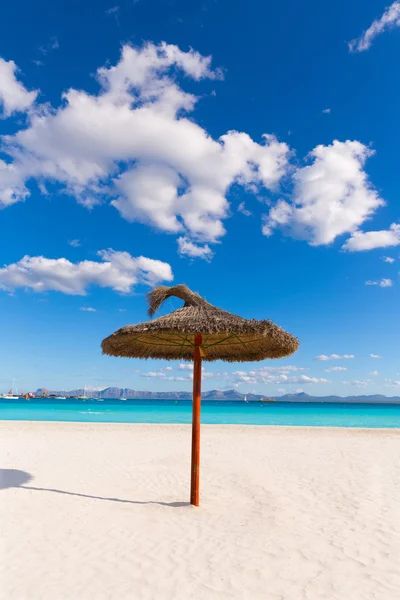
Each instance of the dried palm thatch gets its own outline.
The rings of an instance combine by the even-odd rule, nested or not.
[[[258,361],[268,358],[280,358],[291,354],[298,349],[298,340],[268,320],[259,321],[245,319],[215,307],[182,284],[173,287],[159,286],[148,294],[149,314],[153,315],[167,298],[174,296],[184,300],[183,307],[169,314],[144,323],[123,327],[104,340],[102,344],[103,353],[123,357],[194,360],[193,381],[192,452],[191,467],[191,482],[190,501],[192,505],[199,506],[200,432],[201,380],[202,359],[207,361],[222,360],[231,362],[242,361]]]
[[[125,326],[102,341],[102,349],[104,354],[121,357],[148,358],[171,360],[192,360],[195,346],[195,334],[202,334],[201,355],[204,361],[222,360],[230,362],[259,361],[269,358],[280,358],[291,355],[298,347],[299,340],[268,320],[259,321],[252,319],[248,320],[215,307],[183,284],[171,287],[159,286],[148,293],[149,315],[153,315],[167,298],[174,296],[184,300],[184,306],[167,315],[136,325]]]

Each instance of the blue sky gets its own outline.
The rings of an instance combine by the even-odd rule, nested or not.
[[[269,318],[300,338],[300,350],[289,359],[253,364],[206,364],[203,387],[276,395],[301,389],[313,395],[377,393],[400,394],[399,336],[400,236],[398,151],[400,75],[395,65],[400,49],[400,3],[381,0],[323,3],[312,0],[273,2],[179,1],[55,2],[16,1],[3,7],[0,28],[0,187],[1,253],[0,284],[1,346],[0,389],[6,390],[14,377],[20,389],[124,386],[144,390],[191,389],[191,372],[177,364],[101,357],[100,341],[117,328],[146,319],[145,295],[151,285],[184,282],[214,304],[246,317]],[[170,301],[165,310],[179,307],[179,301]]]

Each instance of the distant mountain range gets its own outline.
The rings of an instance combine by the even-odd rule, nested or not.
[[[268,398],[279,401],[288,402],[337,402],[360,403],[400,403],[400,396],[388,397],[384,395],[369,395],[349,396],[343,397],[331,395],[332,396],[313,396],[303,392],[292,394],[286,394],[282,396],[270,397],[254,394],[243,394],[233,389],[224,391],[213,390],[202,393],[202,399],[207,400],[234,401],[243,401],[246,395],[247,401],[258,401],[264,398]],[[94,398],[115,399],[149,399],[160,400],[164,399],[183,400],[190,400],[192,396],[191,392],[182,391],[172,392],[156,392],[132,390],[127,388],[110,387],[103,390],[86,392],[86,394]],[[47,390],[47,395],[64,396],[81,396],[85,394],[85,390],[81,388],[68,391],[64,390]],[[36,394],[38,397],[44,393],[44,389],[37,389]]]

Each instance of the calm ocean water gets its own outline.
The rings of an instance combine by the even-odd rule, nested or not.
[[[248,402],[203,401],[201,421],[205,424],[238,424],[261,425],[314,426],[328,426],[382,428],[400,428],[400,405],[327,403],[296,403],[278,402],[272,403]],[[152,400],[63,400],[37,399],[16,401],[0,399],[0,420],[60,421],[81,422],[168,423],[191,423],[191,401],[173,400],[156,401]]]

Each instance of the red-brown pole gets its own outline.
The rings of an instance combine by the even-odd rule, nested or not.
[[[194,362],[193,381],[193,401],[192,424],[192,444],[191,467],[191,490],[190,503],[195,506],[199,506],[199,490],[200,468],[200,419],[201,397],[201,379],[202,361],[200,351],[200,346],[202,342],[202,338],[201,334],[195,334]]]

